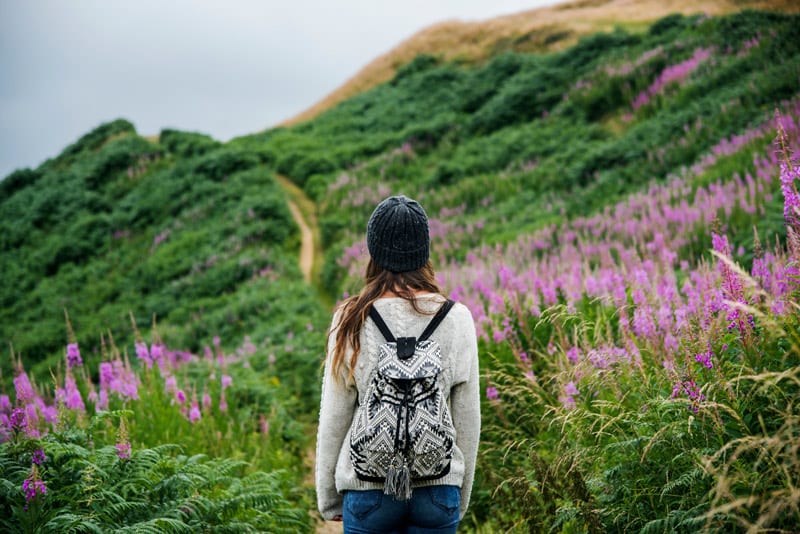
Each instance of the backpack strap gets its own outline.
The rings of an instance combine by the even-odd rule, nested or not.
[[[433,333],[455,304],[453,300],[448,299],[440,308],[425,329],[421,335],[416,341],[423,341],[428,339]],[[369,315],[372,319],[388,343],[397,341],[396,339],[375,307],[371,306],[369,311]]]
[[[392,342],[396,341],[394,336],[374,306],[370,306],[369,315],[375,323],[384,337],[388,342]]]
[[[441,307],[418,339],[418,341],[425,341],[430,337],[445,317],[455,304],[453,300],[448,299]]]

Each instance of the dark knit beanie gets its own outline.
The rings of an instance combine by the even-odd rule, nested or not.
[[[367,226],[367,247],[372,258],[379,267],[394,272],[404,272],[416,270],[424,266],[429,257],[430,244],[429,229],[427,216],[422,206],[415,201],[404,196],[392,196],[382,201],[372,213]]]

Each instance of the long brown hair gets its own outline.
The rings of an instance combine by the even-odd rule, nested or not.
[[[419,307],[415,292],[420,291],[441,294],[441,290],[435,280],[435,272],[429,260],[419,270],[397,273],[383,269],[370,258],[366,271],[365,285],[358,295],[350,296],[341,306],[341,317],[336,328],[336,341],[332,361],[331,370],[334,377],[341,377],[340,373],[348,346],[353,349],[349,364],[348,382],[352,380],[361,346],[360,335],[371,306],[375,301],[386,293],[392,293],[409,301],[417,313],[427,313]],[[328,337],[333,333],[329,330]]]

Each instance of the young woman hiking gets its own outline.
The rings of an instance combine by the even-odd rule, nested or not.
[[[328,335],[316,453],[316,485],[319,510],[325,520],[344,520],[344,534],[379,533],[454,533],[469,504],[480,430],[479,388],[477,343],[473,319],[466,306],[446,300],[437,284],[429,258],[430,242],[428,220],[423,208],[416,202],[400,195],[382,200],[369,219],[366,238],[370,257],[362,292],[345,300],[336,310]]]

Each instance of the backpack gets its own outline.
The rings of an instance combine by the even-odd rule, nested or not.
[[[350,455],[357,477],[362,481],[384,482],[384,493],[402,501],[411,498],[411,482],[437,479],[449,473],[455,439],[455,432],[442,383],[441,351],[438,343],[428,339],[455,303],[448,299],[430,322],[419,338],[407,337],[395,338],[375,308],[371,308],[369,314],[387,341],[379,347],[378,360],[363,400],[357,408],[351,428]]]

